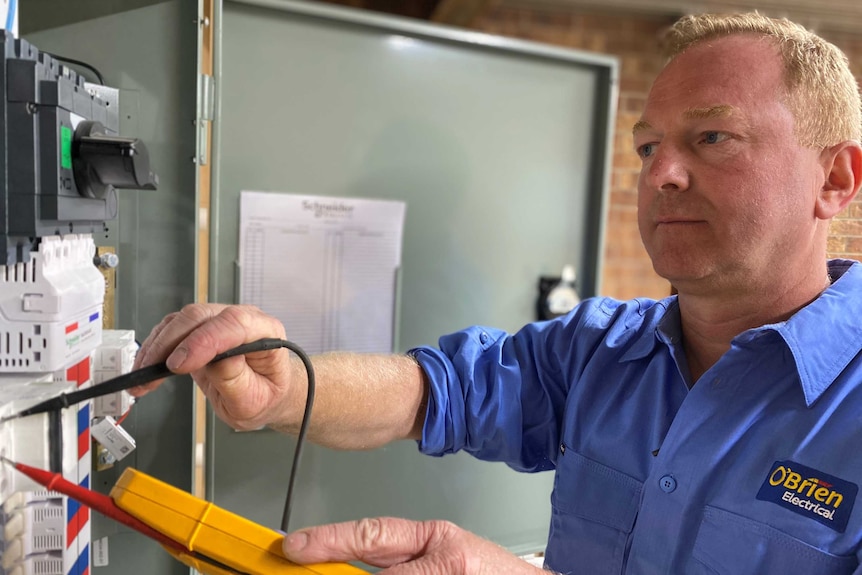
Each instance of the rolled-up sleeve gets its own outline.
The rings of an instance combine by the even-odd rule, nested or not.
[[[512,335],[498,329],[476,326],[439,338],[438,347],[418,347],[409,351],[425,371],[430,388],[426,419],[418,449],[426,454],[439,456],[464,450],[481,459],[504,462],[518,471],[540,471],[554,468],[560,443],[560,436],[570,388],[578,382],[585,367],[597,352],[604,365],[613,365],[620,351],[615,340],[626,340],[633,335],[627,328],[626,317],[640,314],[638,302],[626,304],[607,298],[590,298],[582,302],[570,314],[553,320],[528,324]]]
[[[422,453],[438,456],[463,450],[481,459],[504,462],[518,471],[538,471],[552,469],[559,441],[560,423],[572,374],[569,364],[577,358],[572,352],[576,315],[548,322],[529,324],[513,335],[491,328],[476,326],[440,338],[439,348],[419,347],[410,351],[425,371],[430,387],[426,420],[419,446]]]

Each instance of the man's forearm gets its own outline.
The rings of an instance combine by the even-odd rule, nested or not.
[[[336,449],[373,449],[397,439],[420,439],[427,403],[427,386],[423,371],[413,358],[402,355],[380,355],[334,352],[313,357],[316,385],[314,405],[308,435],[310,441]],[[298,430],[307,391],[307,380],[305,368],[299,359],[293,358],[290,396],[286,402],[285,417],[269,425],[275,429],[295,434]]]

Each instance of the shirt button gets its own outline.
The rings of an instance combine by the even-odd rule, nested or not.
[[[561,454],[565,454],[566,449],[565,445],[561,443],[560,446],[560,450]]]
[[[677,482],[673,476],[669,475],[664,475],[659,481],[659,485],[661,490],[666,493],[670,493],[674,491],[677,486]]]
[[[489,335],[487,333],[483,332],[482,331],[479,338],[481,343],[483,344],[487,343],[489,339]]]

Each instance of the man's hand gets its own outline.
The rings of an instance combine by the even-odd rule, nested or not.
[[[138,352],[135,363],[135,369],[164,361],[174,374],[190,374],[206,395],[217,415],[234,429],[247,430],[268,426],[283,432],[297,433],[303,416],[308,388],[304,365],[286,349],[277,349],[236,356],[208,365],[216,355],[244,344],[267,338],[285,339],[285,327],[275,318],[252,306],[209,304],[193,304],[167,316],[155,327]],[[371,449],[398,439],[419,439],[427,408],[427,387],[423,371],[414,359],[405,355],[342,353],[319,354],[313,358],[317,387],[308,440],[336,449]],[[157,388],[160,381],[130,390],[137,396]]]
[[[218,416],[236,429],[255,429],[282,419],[291,411],[287,401],[291,370],[290,354],[287,348],[251,353],[222,360],[213,365],[207,365],[216,355],[240,345],[264,338],[285,339],[284,325],[252,306],[228,306],[216,304],[193,304],[165,317],[144,342],[136,357],[135,369],[166,360],[169,369],[176,374],[190,373],[209,400]],[[138,396],[158,387],[161,382],[155,382],[132,391]]]
[[[285,536],[284,551],[289,560],[302,564],[342,561],[360,561],[373,566],[386,568],[380,575],[534,575],[546,572],[523,561],[494,544],[445,521],[431,521],[419,522],[393,518],[374,518],[300,530]]]

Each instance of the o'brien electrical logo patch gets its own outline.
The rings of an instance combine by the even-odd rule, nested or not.
[[[857,485],[791,461],[777,461],[773,466],[757,494],[756,499],[775,503],[797,513],[815,520],[839,532],[844,532],[855,501],[858,489]]]

